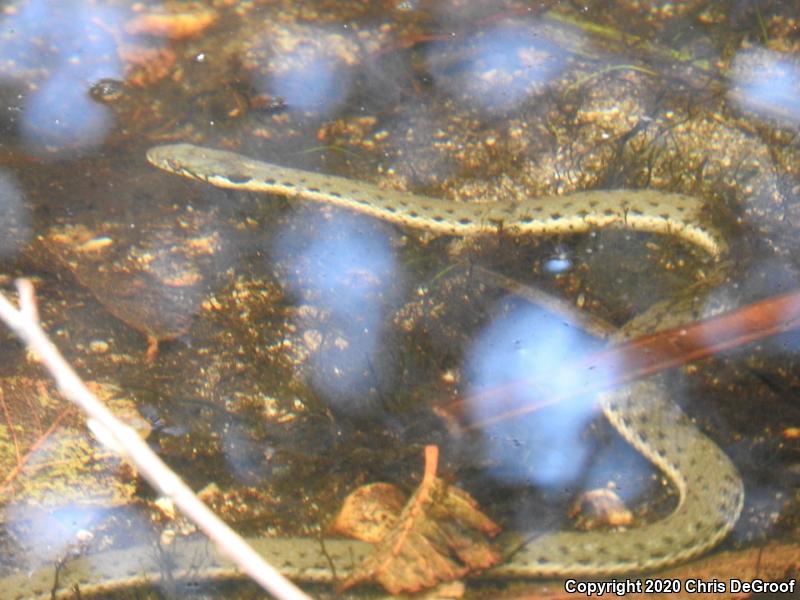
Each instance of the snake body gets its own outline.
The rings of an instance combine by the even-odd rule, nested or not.
[[[524,202],[476,204],[451,201],[384,189],[368,183],[265,163],[235,153],[185,144],[157,146],[146,153],[151,164],[164,170],[224,188],[271,193],[287,197],[321,202],[346,208],[403,226],[454,236],[488,235],[503,232],[513,235],[547,235],[577,233],[605,227],[616,227],[639,231],[676,235],[718,257],[727,248],[724,239],[712,222],[711,213],[705,203],[695,197],[652,190],[624,190],[579,192],[568,195],[528,199]]]
[[[707,551],[725,537],[739,518],[744,498],[743,484],[731,460],[709,439],[699,431],[665,393],[656,376],[605,394],[602,400],[603,413],[624,438],[665,473],[677,488],[679,501],[673,512],[662,520],[633,529],[586,532],[561,531],[532,536],[502,564],[490,570],[488,575],[501,578],[532,577],[596,577],[660,569]],[[507,205],[474,205],[385,190],[371,184],[268,164],[228,152],[182,144],[153,147],[146,156],[156,167],[220,187],[256,191],[334,204],[405,226],[452,235],[476,235],[508,232],[515,235],[570,233],[610,226],[679,236],[718,258],[726,249],[723,235],[714,227],[706,204],[694,197],[663,192],[623,190],[582,192],[561,197],[538,198]],[[360,541],[328,540],[323,551],[319,541],[301,538],[263,538],[251,541],[283,574],[304,581],[332,581],[332,563],[339,578],[347,575],[370,547]],[[61,572],[62,583],[83,579],[82,589],[113,589],[142,574],[158,575],[149,548],[97,555],[69,565]],[[205,578],[229,576],[236,570],[204,545],[208,559],[196,569],[189,563],[201,546],[198,542],[187,542],[176,558],[177,572]],[[36,576],[15,584],[30,586]],[[50,587],[44,585],[43,594],[49,594]]]

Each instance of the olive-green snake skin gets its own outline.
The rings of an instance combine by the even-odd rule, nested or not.
[[[146,155],[151,164],[167,171],[226,188],[266,192],[288,197],[334,204],[404,226],[459,236],[507,233],[514,235],[580,232],[609,226],[678,236],[717,257],[726,251],[725,241],[710,219],[708,207],[695,197],[649,190],[590,191],[557,197],[537,198],[513,204],[468,204],[385,190],[371,184],[264,163],[229,152],[179,144],[154,147]],[[545,533],[531,537],[501,565],[488,572],[494,578],[561,577],[601,577],[630,572],[656,570],[687,559],[710,549],[726,536],[740,515],[745,490],[735,467],[715,444],[700,432],[668,397],[655,376],[603,395],[603,412],[620,434],[668,476],[679,492],[678,506],[667,518],[638,528],[610,531]],[[370,547],[361,541],[326,540],[324,554],[319,540],[300,538],[252,539],[258,551],[289,577],[306,581],[332,581],[331,561],[336,566],[336,577],[345,577]],[[83,579],[82,589],[117,589],[145,575],[158,576],[157,563],[150,549],[138,548],[88,557],[69,563],[60,576],[65,586]],[[188,572],[192,578],[227,577],[235,570],[203,542],[185,542],[176,556],[175,575]],[[41,594],[49,596],[53,569],[15,579],[25,592],[20,598],[36,597],[35,581]]]

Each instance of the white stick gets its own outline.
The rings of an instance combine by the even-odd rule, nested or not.
[[[61,393],[109,432],[130,461],[134,463],[140,474],[162,493],[170,498],[216,545],[220,552],[237,564],[240,569],[279,600],[311,600],[308,596],[266,562],[249,545],[202,502],[192,491],[149,447],[134,430],[121,422],[91,393],[46,335],[39,323],[33,284],[29,280],[21,279],[16,281],[21,309],[17,308],[0,292],[0,317],[38,357],[56,381]]]

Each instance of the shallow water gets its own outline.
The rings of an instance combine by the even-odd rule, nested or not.
[[[655,520],[670,511],[675,493],[597,414],[593,397],[580,398],[458,437],[431,408],[525,377],[541,382],[519,403],[576,394],[571,382],[550,377],[604,343],[563,322],[587,313],[617,328],[661,300],[681,298],[689,287],[704,300],[692,315],[673,310],[681,323],[797,288],[798,156],[800,65],[791,3],[772,3],[768,10],[749,2],[613,3],[581,11],[573,3],[259,2],[139,3],[29,0],[3,3],[0,33],[0,257],[5,290],[18,275],[35,278],[45,327],[84,378],[114,387],[111,397],[130,399],[152,430],[147,441],[197,490],[216,483],[211,502],[233,526],[250,534],[320,535],[347,493],[364,482],[392,481],[411,491],[421,477],[423,445],[441,446],[440,475],[469,491],[508,530],[571,528],[569,504],[585,490],[613,487],[639,523]],[[339,209],[214,188],[158,171],[144,160],[147,148],[176,140],[229,149],[261,160],[464,202],[511,202],[534,196],[591,189],[652,188],[705,198],[732,247],[721,264],[669,236],[615,231],[537,239],[491,236],[472,241],[422,235]],[[2,332],[0,451],[2,572],[32,569],[62,559],[90,531],[87,552],[152,542],[164,528],[186,529],[155,511],[152,491],[97,447],[74,414],[69,414],[10,335]],[[747,486],[744,513],[723,549],[750,549],[771,540],[798,542],[797,333],[791,331],[666,374],[672,395],[736,464]],[[567,301],[567,316],[539,298],[542,291]],[[481,420],[487,405],[466,403],[467,418]],[[475,584],[469,594],[494,594]]]

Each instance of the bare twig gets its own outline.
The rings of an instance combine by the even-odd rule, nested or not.
[[[18,311],[3,294],[0,294],[0,317],[37,356],[55,380],[63,396],[77,405],[113,439],[115,443],[148,481],[163,494],[169,497],[217,546],[219,550],[262,587],[281,600],[310,600],[308,596],[267,563],[250,546],[203,503],[191,490],[149,447],[134,430],[121,422],[91,393],[46,335],[39,323],[33,285],[29,280],[21,279],[17,281],[20,306]]]

